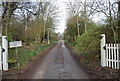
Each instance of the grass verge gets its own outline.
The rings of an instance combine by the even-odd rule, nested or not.
[[[69,49],[71,53],[71,54],[76,62],[80,65],[81,69],[82,67],[84,71],[88,74],[89,74],[91,79],[118,79],[119,77],[119,70],[114,69],[106,67],[101,67],[100,64],[100,60],[93,58],[95,56],[92,56],[92,54],[88,56],[87,55],[83,55],[79,54],[78,53],[74,51],[74,47],[73,44],[66,44],[66,45]]]
[[[9,59],[8,57],[9,60],[8,61],[9,65],[9,69],[16,70],[17,70],[26,65],[29,61],[31,59],[40,54],[43,54],[44,51],[49,48],[52,44],[43,44],[45,45],[41,44],[42,45],[38,44],[33,44],[35,45],[27,46],[29,45],[25,45],[22,47],[18,48],[18,58],[15,51],[15,48],[9,49],[9,57],[8,55]],[[16,65],[19,64],[19,66]]]

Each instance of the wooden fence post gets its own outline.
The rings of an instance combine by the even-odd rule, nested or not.
[[[117,44],[117,69],[120,69],[120,67],[119,60],[120,62],[119,55],[119,44]]]
[[[0,81],[2,80],[2,49],[0,45]]]
[[[6,36],[2,36],[2,48],[6,51],[2,52],[3,62],[3,70],[6,71],[8,70],[8,44],[7,37]]]
[[[0,45],[0,69],[2,72],[2,47]]]
[[[102,38],[100,42],[101,44],[101,66],[104,67],[106,66],[106,49],[105,51],[106,45],[106,39],[105,34],[100,35],[102,36]]]

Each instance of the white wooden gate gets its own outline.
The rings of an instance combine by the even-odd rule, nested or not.
[[[119,56],[120,52],[120,44],[106,44],[105,34],[104,34],[100,36],[103,36],[101,40],[101,66],[104,67],[110,67],[116,69],[120,69],[120,54]]]
[[[2,47],[0,45],[0,81],[2,80],[2,48],[1,50]]]
[[[106,44],[106,65],[107,67],[111,67],[117,69],[119,69],[120,68],[120,64],[119,53],[119,44]]]

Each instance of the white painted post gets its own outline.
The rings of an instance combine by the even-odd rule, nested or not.
[[[104,46],[106,46],[106,39],[105,34],[100,35],[102,36],[101,43],[101,66],[104,67],[106,66],[106,49],[105,51]]]
[[[120,69],[119,60],[119,44],[117,44],[117,69]]]
[[[111,67],[111,58],[110,60],[111,56],[111,47],[110,49],[111,45],[112,44],[108,44],[109,49],[108,47],[109,51],[109,60],[108,58],[109,63],[108,67]]]
[[[8,69],[8,44],[7,37],[6,36],[2,36],[2,48],[6,50],[3,52],[2,51],[3,61],[3,70],[7,71]]]
[[[114,68],[113,61],[114,61],[113,57],[114,53],[113,54],[114,46],[115,45],[111,44],[111,67]]]
[[[116,50],[117,48],[115,43],[114,45],[115,49],[114,50],[114,57],[115,69],[117,69],[116,64],[117,66],[116,62],[117,64],[117,58],[116,57],[117,53],[116,55]]]
[[[2,50],[0,45],[0,81],[2,80],[2,56],[1,53],[2,55]]]
[[[0,70],[2,70],[2,50],[0,45]]]
[[[109,64],[108,65],[109,59],[108,60],[109,56],[108,58],[109,55],[109,51],[108,47],[109,47],[107,43],[106,45],[106,64],[107,68]]]

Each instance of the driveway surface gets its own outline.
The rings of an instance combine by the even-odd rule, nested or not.
[[[61,39],[58,44],[54,47],[53,48],[47,55],[42,63],[38,67],[31,76],[30,79],[89,79],[87,74],[85,74],[85,73],[79,65],[75,62],[70,54],[70,53],[66,46],[65,46],[63,41]]]

